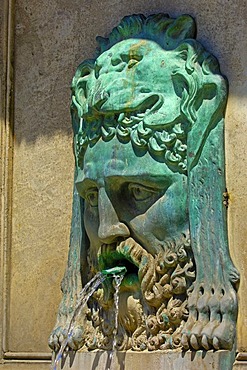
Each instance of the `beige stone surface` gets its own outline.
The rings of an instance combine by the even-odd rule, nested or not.
[[[4,2],[0,2],[0,45],[1,49],[0,60],[0,127],[1,139],[2,137],[2,128],[4,124],[5,118],[5,70],[6,56],[4,50],[3,45],[5,41],[5,30],[4,26],[5,24],[4,20],[5,16],[4,11]],[[4,279],[0,278],[0,301],[3,302],[3,280]],[[2,244],[0,250],[0,268],[3,269],[3,257]],[[1,168],[0,172],[1,180],[3,176],[3,166],[2,161],[0,162]],[[3,316],[3,305],[0,306],[0,318],[4,317]],[[0,325],[0,339],[3,335],[2,325]],[[2,211],[3,206],[1,201],[0,210],[2,215],[3,209]],[[0,148],[2,155],[2,138]],[[2,180],[1,181],[1,189],[2,187]],[[2,223],[2,216],[1,218],[1,225]],[[1,195],[2,197],[2,190]],[[0,357],[1,359],[1,354]]]
[[[201,351],[195,352],[168,351],[144,352],[141,353],[128,351],[129,352],[119,352],[113,356],[111,361],[111,352],[98,352],[78,353],[74,356],[68,356],[65,362],[59,368],[59,370],[78,370],[82,369],[91,370],[104,370],[110,368],[116,370],[143,370],[144,368],[147,370],[159,369],[174,370],[207,370],[211,369],[224,370],[231,370],[232,366],[231,353],[228,351],[219,351],[215,352],[211,351],[205,352]]]
[[[0,363],[0,369],[3,370],[50,370],[51,368],[51,364],[47,362],[33,362],[27,361],[22,363],[20,362],[16,362],[12,361],[10,362],[6,362],[3,364],[1,365]]]
[[[227,186],[230,197],[229,201],[228,222],[228,231],[230,248],[234,262],[239,270],[241,277],[238,293],[239,306],[238,323],[238,351],[247,351],[247,296],[246,292],[247,270],[246,266],[247,262],[247,251],[246,247],[247,235],[247,226],[246,222],[247,216],[247,195],[245,189],[247,181],[246,170],[246,163],[247,151],[246,147],[247,139],[246,123],[247,103],[247,99],[246,94],[241,95],[230,95],[226,115],[226,145],[227,167]]]
[[[236,362],[235,362],[233,366],[233,370],[246,370],[247,368],[247,361],[238,361]]]
[[[63,0],[44,1],[16,0],[15,63],[15,114],[12,227],[11,249],[7,250],[10,258],[10,268],[8,272],[8,322],[4,330],[7,338],[8,352],[47,352],[47,338],[55,320],[56,312],[60,297],[59,287],[66,263],[68,249],[73,176],[73,163],[69,109],[70,99],[70,83],[77,65],[83,60],[93,56],[96,45],[95,39],[97,35],[106,36],[122,17],[128,14],[139,13],[149,14],[166,11],[171,17],[186,13],[195,17],[198,30],[198,40],[213,54],[219,59],[222,71],[228,77],[230,98],[226,114],[226,143],[227,185],[230,195],[229,218],[229,233],[230,249],[235,263],[241,273],[241,281],[239,292],[238,349],[247,351],[247,297],[245,285],[247,278],[246,266],[247,210],[246,146],[247,138],[246,121],[247,106],[246,101],[247,87],[246,68],[247,50],[246,29],[247,9],[245,0],[212,0],[205,2],[198,0],[174,0],[169,2],[164,0],[119,0],[75,0],[71,2]],[[36,369],[37,365],[18,363],[18,369]],[[16,369],[17,365],[4,365],[6,369]]]
[[[7,317],[6,312],[8,298],[9,300],[8,291],[9,256],[11,228],[12,172],[12,167],[13,119],[13,82],[14,78],[13,73],[13,26],[13,14],[11,1],[3,0],[0,5],[0,92],[0,303],[0,336],[1,340],[0,355],[0,361],[6,348],[5,344],[6,340],[6,321]]]

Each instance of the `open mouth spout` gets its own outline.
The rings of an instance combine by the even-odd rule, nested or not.
[[[159,290],[156,286],[158,276],[157,276],[155,260],[153,256],[132,238],[129,238],[117,244],[113,245],[102,245],[101,252],[98,257],[100,270],[123,267],[127,270],[120,287],[120,291],[124,291],[141,292],[143,297],[151,306],[155,306],[158,304],[156,298],[158,292],[159,295]]]
[[[130,238],[120,243],[108,245],[104,244],[101,248],[101,252],[98,258],[99,262],[99,266],[102,272],[106,271],[115,270],[117,274],[119,269],[120,274],[125,269],[125,276],[121,284],[121,288],[137,288],[137,285],[140,289],[139,276],[139,268],[140,258],[136,258],[130,251],[132,249],[133,251],[133,243],[136,245],[138,244],[134,240]]]

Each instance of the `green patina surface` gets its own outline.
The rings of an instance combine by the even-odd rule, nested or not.
[[[173,20],[163,13],[147,17],[136,15],[125,17],[106,39],[99,38],[99,55],[94,59],[83,62],[78,68],[72,83],[72,103],[71,108],[74,133],[74,146],[76,163],[73,214],[69,261],[63,284],[64,295],[58,319],[58,328],[66,324],[62,322],[77,293],[93,274],[102,269],[106,272],[128,270],[122,284],[123,294],[145,303],[149,309],[143,309],[142,314],[150,324],[145,335],[142,331],[142,349],[157,349],[176,348],[175,338],[184,349],[231,349],[234,343],[237,308],[235,285],[238,280],[238,273],[233,265],[229,254],[226,224],[226,209],[223,203],[223,194],[226,190],[224,167],[224,113],[227,96],[227,82],[220,72],[217,60],[195,40],[195,21],[187,14]],[[76,335],[71,347],[78,348],[85,344],[85,339]],[[104,300],[109,299],[111,287],[109,282],[104,285]],[[138,332],[134,324],[129,331],[133,337]]]
[[[116,266],[116,267],[104,270],[102,270],[103,275],[111,276],[112,275],[117,275],[115,274],[120,275],[125,274],[127,270],[126,269],[123,265],[122,267],[120,266]]]

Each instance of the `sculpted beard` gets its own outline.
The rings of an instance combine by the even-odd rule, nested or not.
[[[129,238],[116,244],[102,245],[99,257],[99,268],[109,268],[117,266],[126,266],[127,272],[120,288],[119,303],[119,312],[117,340],[117,346],[119,350],[142,350],[146,349],[150,350],[176,348],[180,346],[181,332],[188,315],[187,306],[187,300],[195,275],[195,267],[189,239],[189,235],[183,234],[178,238],[161,242],[156,246],[157,254],[153,256],[137,242],[133,238]],[[88,349],[98,348],[108,350],[112,348],[115,310],[113,298],[114,290],[111,279],[103,283],[103,288],[98,290],[89,303],[90,313],[88,319],[92,325],[90,340],[85,337],[85,344]],[[94,332],[92,341],[92,331]]]

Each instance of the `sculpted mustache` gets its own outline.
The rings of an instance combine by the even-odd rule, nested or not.
[[[104,244],[101,246],[101,250],[100,255],[106,260],[111,258],[114,260],[118,261],[122,259],[126,259],[139,268],[144,264],[150,259],[150,254],[137,242],[133,238],[129,237],[129,238],[116,244],[116,243],[110,245]]]
[[[138,277],[141,284],[141,289],[147,301],[150,301],[150,299],[153,299],[154,294],[152,290],[156,281],[156,272],[154,260],[154,257],[143,248],[143,247],[131,237],[117,244],[109,246],[110,245],[102,245],[101,250],[102,256],[109,253],[113,255],[115,260],[125,259],[135,265],[138,269]]]

